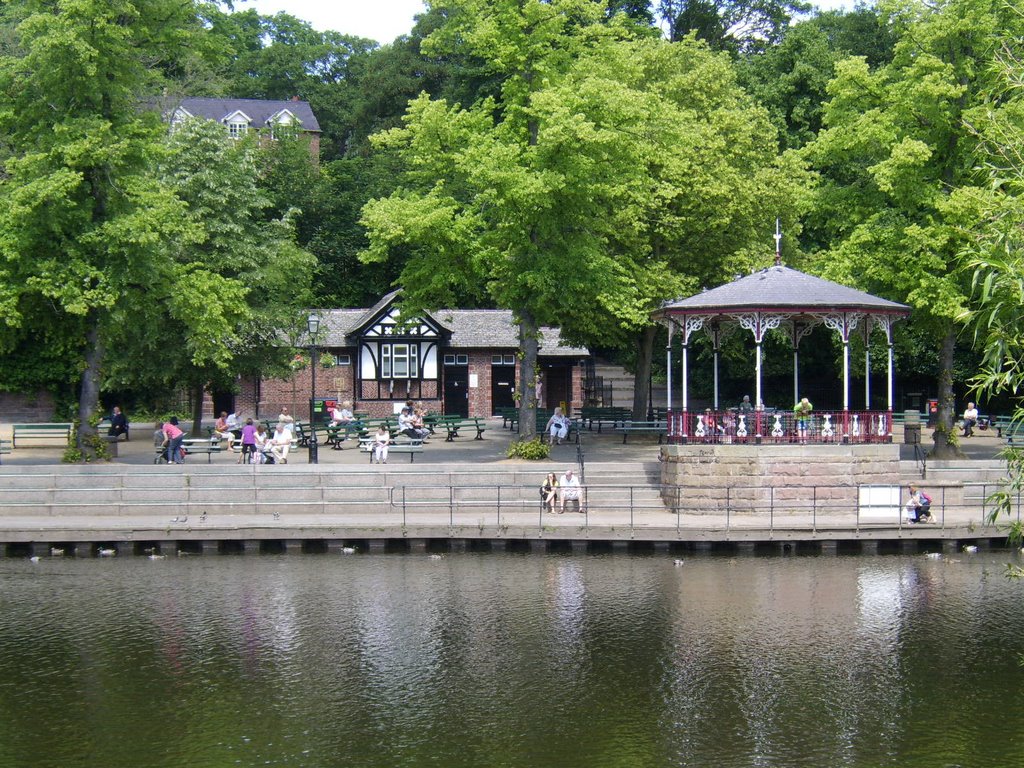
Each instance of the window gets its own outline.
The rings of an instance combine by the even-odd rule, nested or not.
[[[351,365],[351,356],[348,354],[341,354],[336,356],[338,366],[339,365],[345,365],[343,366]]]
[[[492,355],[492,365],[500,365],[515,366],[515,355]]]
[[[228,123],[228,133],[230,138],[234,139],[238,139],[244,136],[248,129],[248,125],[246,122],[234,120]]]
[[[419,377],[418,350],[417,345],[403,344],[383,344],[381,348],[381,379],[403,379]]]

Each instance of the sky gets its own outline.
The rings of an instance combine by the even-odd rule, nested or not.
[[[373,39],[380,43],[391,43],[397,36],[409,33],[413,25],[413,17],[424,10],[423,0],[235,0],[235,10],[254,8],[263,15],[271,15],[283,11],[308,22],[319,31],[333,30],[342,33]],[[810,0],[822,9],[853,8],[853,0]]]

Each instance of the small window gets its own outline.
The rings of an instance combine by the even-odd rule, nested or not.
[[[468,365],[468,355],[456,355],[456,365]]]
[[[504,355],[504,361],[505,365],[512,365],[514,366],[516,362],[516,358],[514,354]]]
[[[246,133],[248,129],[247,123],[240,121],[233,121],[228,123],[228,133],[230,138],[235,139],[242,138]]]
[[[351,356],[347,354],[336,355],[338,365],[351,365]]]
[[[502,365],[503,359],[501,355],[492,355],[492,365]]]
[[[456,356],[452,354],[445,354],[444,357],[444,365],[456,365]]]

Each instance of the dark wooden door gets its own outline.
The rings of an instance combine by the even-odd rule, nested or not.
[[[492,390],[491,405],[492,415],[497,413],[499,408],[508,408],[515,407],[514,395],[515,391],[516,368],[512,366],[496,365],[492,367]]]
[[[456,415],[468,418],[469,413],[468,396],[468,366],[449,365],[444,367],[444,414],[449,415]]]

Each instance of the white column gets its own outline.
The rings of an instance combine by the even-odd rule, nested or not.
[[[843,405],[844,411],[849,411],[849,345],[848,338],[843,338]]]
[[[760,410],[762,403],[762,353],[761,340],[756,340],[756,352],[755,369],[756,375],[755,398],[755,408]]]
[[[888,409],[890,413],[893,409],[894,369],[894,349],[891,340],[888,346],[887,377],[887,399]]]
[[[794,345],[793,348],[793,384],[794,388],[793,397],[793,402],[797,404],[800,400],[799,384],[798,351],[798,347]]]
[[[688,344],[684,342],[682,346],[682,391],[681,395],[682,403],[682,409],[685,413],[688,409]]]
[[[714,409],[717,413],[719,409],[719,354],[717,344],[716,344],[713,351],[713,382],[714,390],[713,395]]]
[[[670,323],[667,328],[668,332],[668,342],[666,348],[666,354],[667,358],[666,362],[667,380],[667,408],[670,413],[672,410],[672,339],[673,325]]]
[[[865,346],[865,411],[871,410],[871,404],[870,395],[871,391],[870,378],[870,333],[872,320],[869,315],[865,320],[864,336]]]

